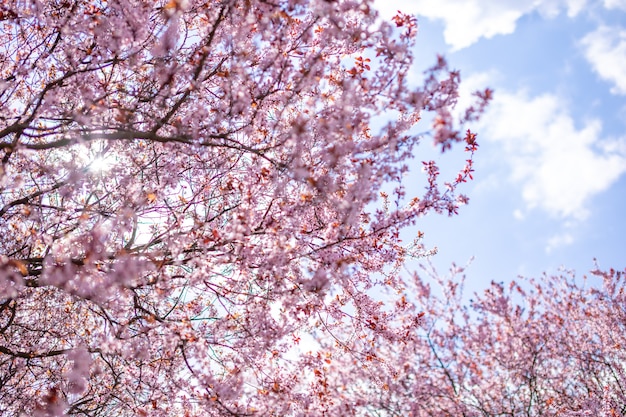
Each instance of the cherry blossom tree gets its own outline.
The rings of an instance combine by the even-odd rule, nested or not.
[[[595,270],[584,281],[570,273],[505,285],[496,283],[466,304],[460,267],[445,278],[430,270],[414,275],[400,273],[407,258],[429,255],[419,231],[414,243],[403,244],[400,233],[429,213],[454,214],[467,200],[456,188],[471,178],[477,136],[462,125],[477,118],[492,94],[489,90],[477,94],[477,105],[462,112],[455,108],[459,75],[440,58],[424,75],[420,88],[409,83],[416,19],[400,13],[390,22],[381,22],[368,1],[281,0],[261,1],[18,0],[0,5],[0,152],[0,411],[1,415],[179,416],[584,416],[622,417],[625,413],[625,272]],[[468,152],[465,164],[446,181],[433,161],[421,160],[419,145],[426,140],[445,151]],[[403,182],[410,165],[424,170],[426,190],[420,195],[408,194]],[[421,117],[433,122],[428,134],[418,134]]]
[[[479,115],[492,92],[477,93],[477,105],[454,117],[459,77],[440,57],[417,88],[408,81],[417,26],[414,18],[399,12],[391,22],[381,22],[367,0],[154,0],[4,0],[0,7],[0,231],[0,411],[1,415],[186,416],[353,415],[385,412],[377,398],[355,395],[377,386],[392,400],[412,401],[381,378],[387,368],[379,353],[415,339],[423,314],[397,269],[407,257],[427,254],[420,235],[412,245],[403,244],[399,233],[429,212],[453,214],[468,200],[455,189],[471,177],[476,135],[462,126]],[[436,163],[419,159],[418,145],[425,140],[448,152],[456,142],[468,158],[457,174],[442,180]],[[425,172],[425,193],[408,196],[402,181],[411,164]],[[424,115],[433,121],[428,134],[419,134],[416,126]]]
[[[544,275],[539,279],[523,279],[506,284],[493,282],[482,294],[476,294],[468,303],[463,294],[463,269],[455,267],[449,276],[440,276],[431,269],[424,270],[429,279],[415,275],[414,287],[418,305],[427,306],[424,311],[423,326],[402,343],[391,348],[387,345],[379,346],[377,360],[386,365],[379,370],[380,384],[364,387],[362,394],[378,400],[376,407],[381,415],[406,416],[501,416],[622,417],[626,415],[626,271],[596,269],[582,279],[569,270],[553,276]]]

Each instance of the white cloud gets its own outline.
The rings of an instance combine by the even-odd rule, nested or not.
[[[563,234],[558,234],[551,237],[548,241],[545,250],[547,254],[551,253],[555,249],[565,246],[570,245],[575,241],[572,235],[568,233],[561,233]]]
[[[626,95],[626,29],[619,27],[614,27],[600,26],[599,28],[585,36],[581,41],[585,57],[595,71],[601,78],[615,84],[611,91],[614,94],[622,94]],[[618,4],[614,0],[612,3]],[[626,3],[624,0],[620,3]]]
[[[524,91],[512,93],[496,88],[494,100],[477,126],[480,140],[495,143],[503,161],[510,167],[510,179],[521,186],[521,192],[526,211],[539,208],[556,218],[582,220],[589,214],[587,204],[591,197],[608,189],[626,170],[626,137],[611,140],[601,138],[602,125],[598,119],[589,120],[579,125],[567,111],[567,102],[552,94],[547,94],[531,97]],[[470,88],[484,85],[485,73],[470,77],[467,83]],[[524,218],[524,211],[518,210],[514,216],[519,219]]]
[[[406,13],[416,14],[434,20],[442,20],[445,26],[444,33],[444,39],[455,51],[469,46],[482,38],[490,38],[496,35],[512,34],[515,30],[517,20],[524,15],[537,12],[546,17],[553,17],[557,15],[564,9],[571,18],[576,15],[586,6],[587,0],[536,0],[532,1],[504,0],[399,0],[392,2],[384,2],[380,0],[376,0],[375,4],[385,18],[390,18],[398,9]],[[604,0],[608,2],[616,2],[621,0]]]
[[[618,9],[625,10],[626,12],[626,0],[604,0],[604,4],[605,8],[610,9]]]
[[[522,220],[525,218],[525,214],[522,210],[518,209],[516,209],[513,211],[513,215],[516,220]]]

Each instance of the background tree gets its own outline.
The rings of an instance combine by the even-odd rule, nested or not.
[[[386,372],[380,372],[380,385],[370,385],[360,393],[379,400],[371,405],[382,415],[407,416],[586,416],[619,417],[626,415],[626,294],[624,290],[625,271],[594,269],[589,277],[577,278],[569,270],[553,276],[544,275],[539,280],[527,279],[506,285],[494,282],[480,295],[476,294],[469,304],[463,294],[462,268],[453,268],[451,276],[443,278],[429,269],[430,281],[440,284],[435,291],[421,278],[415,277],[415,291],[419,305],[426,306],[423,326],[402,344],[391,349],[382,346],[378,353],[384,360]]]
[[[174,415],[348,415],[378,412],[378,404],[352,393],[381,382],[377,351],[411,339],[420,322],[420,310],[406,300],[404,280],[393,270],[409,254],[399,239],[399,231],[430,211],[453,214],[468,199],[454,190],[472,174],[472,156],[454,179],[440,185],[438,167],[431,161],[424,161],[426,193],[407,197],[401,181],[422,137],[412,130],[424,112],[434,112],[432,138],[443,151],[463,140],[470,155],[477,149],[474,133],[460,134],[461,122],[474,119],[491,96],[489,90],[478,95],[479,102],[455,125],[451,112],[457,97],[458,73],[448,70],[442,58],[426,73],[423,87],[411,89],[406,81],[417,22],[400,12],[391,23],[379,22],[368,1],[279,0],[259,1],[20,0],[0,6],[0,152],[0,413],[7,415],[169,416]],[[317,341],[312,353],[298,352],[298,344],[305,335]],[[386,305],[372,288],[389,290]],[[419,241],[413,253],[425,253]],[[379,115],[391,121],[374,124]]]

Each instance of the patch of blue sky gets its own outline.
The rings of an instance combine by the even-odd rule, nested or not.
[[[472,0],[415,1],[394,4],[394,11],[381,9],[388,18],[398,9],[418,15],[420,27],[417,41],[415,82],[419,81],[420,71],[432,65],[438,52],[444,54],[453,68],[461,71],[462,79],[473,89],[491,87],[495,89],[494,103],[478,126],[480,149],[475,161],[475,181],[463,191],[470,196],[470,204],[460,210],[459,217],[429,216],[417,226],[426,233],[424,244],[440,248],[432,262],[444,273],[452,261],[462,265],[471,257],[476,257],[468,270],[468,290],[473,291],[485,286],[491,281],[508,281],[519,275],[539,276],[543,270],[554,274],[561,265],[582,275],[593,268],[593,258],[597,258],[601,267],[623,268],[626,264],[626,222],[622,219],[626,198],[626,40],[626,3],[613,0],[592,3],[584,0],[546,0],[529,5]],[[455,157],[438,156],[419,147],[416,162],[430,155],[444,166],[454,167]],[[476,14],[476,26],[470,19],[458,15],[463,10]],[[443,16],[445,10],[457,16]]]

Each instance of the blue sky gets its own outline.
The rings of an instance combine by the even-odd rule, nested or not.
[[[491,281],[509,281],[518,275],[537,276],[543,272],[554,273],[562,266],[581,275],[593,268],[593,259],[597,258],[601,268],[626,268],[626,0],[531,0],[399,0],[390,8],[382,1],[377,2],[382,14],[388,18],[398,10],[417,15],[420,27],[416,48],[416,74],[433,64],[437,53],[443,54],[454,69],[461,70],[464,92],[490,87],[495,90],[495,98],[487,112],[475,128],[479,133],[480,152],[476,155],[475,180],[465,191],[471,202],[454,218],[428,216],[418,227],[426,233],[425,244],[438,247],[439,253],[431,260],[438,269],[445,270],[452,261],[464,265],[473,255],[474,259],[467,272],[467,283],[472,291],[485,286]],[[444,154],[440,161],[444,166],[448,163]]]

